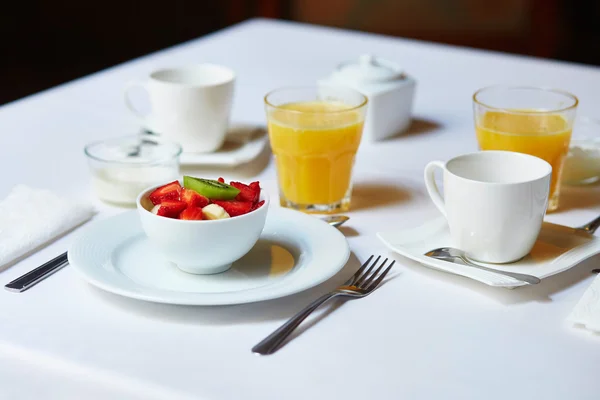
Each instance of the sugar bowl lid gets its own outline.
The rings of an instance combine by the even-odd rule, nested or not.
[[[404,75],[400,67],[396,64],[390,61],[369,54],[365,54],[360,56],[358,60],[344,63],[339,66],[334,73],[335,79],[348,82],[354,82],[377,83],[403,79]]]

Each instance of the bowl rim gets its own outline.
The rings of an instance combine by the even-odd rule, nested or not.
[[[165,221],[174,221],[174,223],[184,223],[188,224],[199,223],[231,223],[232,220],[242,220],[247,217],[263,208],[268,208],[270,203],[270,198],[268,193],[265,189],[261,187],[261,192],[258,200],[266,202],[259,208],[239,216],[215,220],[184,220],[164,217],[154,214],[149,210],[144,207],[141,203],[142,198],[148,195],[152,191],[173,181],[169,182],[163,183],[158,185],[154,185],[141,191],[136,199],[136,207],[141,212],[145,212],[155,217]],[[182,186],[182,180],[178,179],[178,180]]]

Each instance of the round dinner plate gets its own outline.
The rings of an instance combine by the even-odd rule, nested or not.
[[[75,239],[68,252],[69,264],[88,282],[104,290],[127,297],[154,302],[187,305],[224,305],[248,303],[273,299],[297,293],[315,286],[334,276],[347,262],[350,252],[346,239],[339,231],[318,218],[288,209],[273,207],[269,211],[265,226],[258,242],[250,252],[233,264],[231,269],[223,273],[211,275],[195,275],[184,272],[168,261],[149,243],[140,223],[137,211],[130,211],[93,223]]]

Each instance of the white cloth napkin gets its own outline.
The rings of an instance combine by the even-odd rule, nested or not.
[[[0,204],[0,269],[50,241],[91,218],[94,213],[93,206],[67,198],[63,198],[48,190],[37,189],[22,185],[15,186],[7,197]]]
[[[591,285],[586,291],[583,296],[572,311],[567,320],[573,323],[582,325],[586,328],[594,332],[600,333],[600,275],[594,279]]]

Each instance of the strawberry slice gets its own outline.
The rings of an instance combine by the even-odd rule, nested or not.
[[[200,207],[191,206],[182,211],[180,215],[179,214],[179,219],[184,220],[202,220],[203,218],[202,208]]]
[[[253,182],[252,181],[249,185],[250,189],[252,189],[255,193],[255,198],[254,205],[256,206],[257,201],[258,202],[260,195],[261,188],[260,187],[260,183],[257,181]]]
[[[244,201],[235,201],[213,200],[212,202],[220,206],[232,217],[239,216],[247,213],[251,211],[253,204],[252,202]]]
[[[201,195],[195,191],[190,189],[183,188],[180,195],[180,199],[187,204],[188,207],[199,207],[201,208],[209,204],[209,199]]]
[[[182,211],[186,209],[187,205],[185,202],[177,200],[163,200],[160,204],[160,206],[157,212],[157,215],[177,219]]]
[[[179,200],[180,193],[182,189],[181,185],[178,181],[174,181],[156,189],[149,195],[149,199],[151,200],[154,205],[160,204],[166,200]]]
[[[260,191],[257,191],[251,187],[243,183],[239,182],[235,182],[231,181],[230,185],[240,190],[240,193],[236,196],[235,200],[245,202],[251,202],[252,204],[257,203]]]
[[[254,181],[256,182],[251,182],[249,185],[249,187],[257,193],[260,194],[260,185],[259,181]]]
[[[259,202],[252,207],[250,211],[253,211],[261,207],[265,202],[264,200],[263,200]]]
[[[225,183],[225,182],[224,178],[220,177],[218,179],[219,182],[224,183]]]

